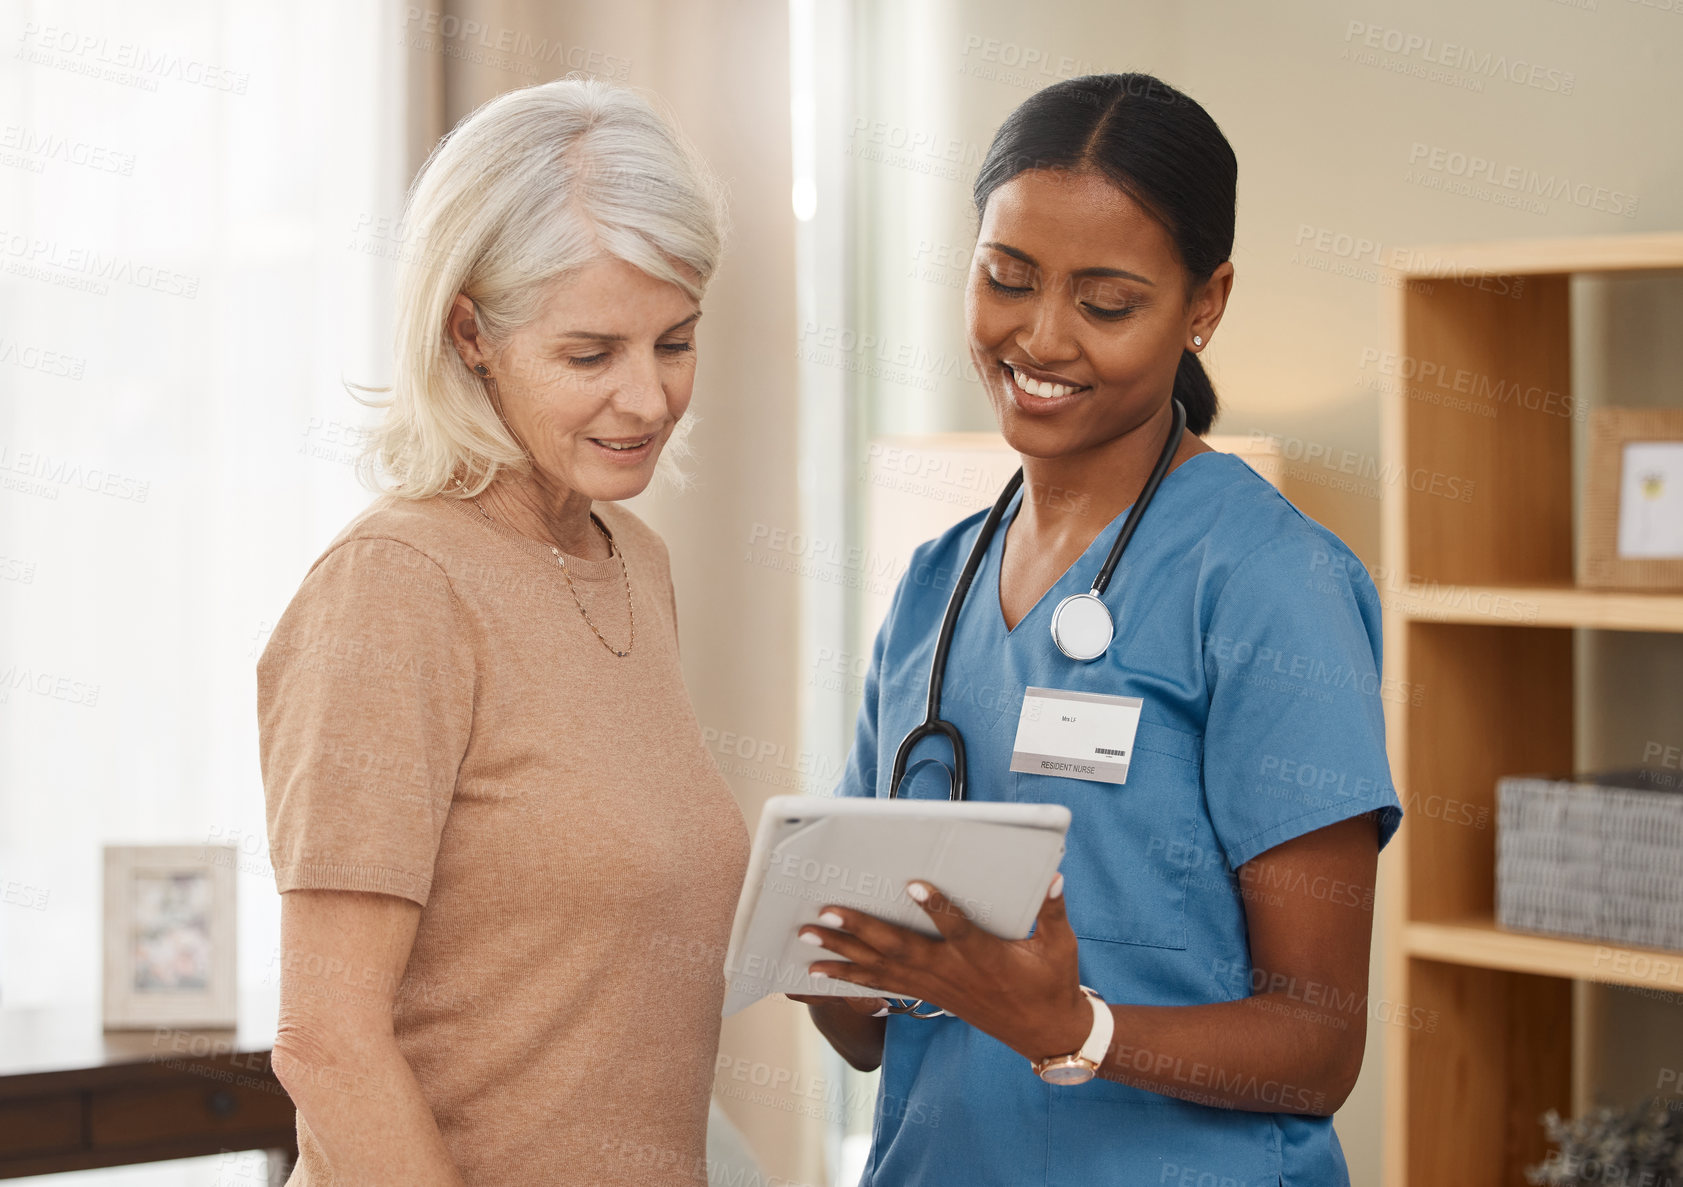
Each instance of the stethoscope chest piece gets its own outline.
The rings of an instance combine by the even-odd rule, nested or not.
[[[1114,637],[1114,623],[1108,607],[1096,594],[1088,592],[1067,596],[1057,606],[1052,614],[1051,633],[1054,643],[1065,656],[1081,662],[1089,662],[1103,656]]]

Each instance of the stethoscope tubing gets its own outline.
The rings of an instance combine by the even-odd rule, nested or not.
[[[940,717],[939,710],[947,658],[962,606],[991,540],[1025,475],[1020,467],[1005,486],[983,523],[978,539],[958,577],[946,608],[931,663],[925,720],[905,735],[896,753],[891,775],[889,798],[896,798],[913,748],[924,738],[939,734],[948,738],[954,755],[949,801],[958,803],[965,799],[967,768],[964,742],[956,727]]]
[[[961,802],[966,799],[967,759],[965,744],[956,726],[940,717],[940,704],[946,666],[958,620],[971,585],[1012,499],[1024,482],[1024,471],[1020,466],[1001,492],[983,522],[946,606],[930,665],[926,718],[905,735],[897,750],[891,772],[888,798],[896,798],[915,744],[938,734],[947,738],[954,754],[949,802]],[[1168,438],[1089,592],[1095,598],[1103,594],[1125,549],[1166,474],[1181,441],[1186,422],[1186,412],[1179,399],[1171,399],[1173,422]]]
[[[1178,399],[1171,399],[1173,421],[1170,433],[1140,494],[1137,498],[1089,592],[1099,597],[1104,593],[1119,562],[1139,523],[1165,477],[1183,436],[1187,417],[1184,407]]]

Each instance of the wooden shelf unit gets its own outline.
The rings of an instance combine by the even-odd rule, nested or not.
[[[1572,500],[1573,403],[1571,395],[1569,280],[1576,273],[1683,271],[1683,233],[1414,248],[1385,293],[1397,375],[1382,401],[1385,471],[1401,475],[1382,505],[1386,676],[1411,694],[1387,709],[1390,762],[1408,816],[1387,857],[1384,992],[1391,1017],[1430,1023],[1385,1026],[1384,1187],[1520,1187],[1525,1166],[1542,1161],[1548,1150],[1537,1118],[1550,1107],[1571,1113],[1574,979],[1683,992],[1683,956],[1499,931],[1494,924],[1496,780],[1506,774],[1573,770],[1573,629],[1683,632],[1683,595],[1587,590],[1574,586]],[[1470,499],[1442,497],[1471,483]]]

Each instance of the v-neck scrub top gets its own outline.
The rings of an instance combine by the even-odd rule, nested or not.
[[[1063,865],[1068,916],[1079,939],[1081,980],[1115,1005],[1192,1005],[1245,998],[1253,989],[1244,900],[1271,890],[1242,881],[1234,871],[1271,847],[1350,817],[1377,811],[1382,847],[1402,818],[1385,751],[1381,646],[1379,597],[1363,566],[1335,536],[1299,512],[1236,456],[1213,452],[1194,455],[1166,476],[1105,593],[1117,631],[1107,654],[1090,664],[1069,660],[1050,639],[1050,612],[1065,596],[1086,591],[1123,523],[1119,515],[1013,629],[1006,630],[999,599],[1000,557],[1019,494],[981,564],[953,636],[941,710],[967,741],[969,799],[1064,804],[1073,813]],[[1349,1175],[1332,1125],[1309,1090],[1276,1082],[1280,1112],[1258,1113],[1200,1105],[1100,1078],[1072,1088],[1044,1084],[1021,1055],[961,1020],[889,1017],[865,1186],[1125,1187],[1179,1183],[1226,1187],[1346,1185]],[[838,794],[886,797],[896,747],[924,714],[930,663],[945,605],[986,513],[977,513],[917,550],[875,642],[852,750]],[[1126,781],[1123,785],[1010,771],[1018,717],[1027,686],[1136,697],[1144,702]],[[926,758],[950,761],[943,741],[918,745],[901,796],[946,798],[946,775]],[[1225,1082],[1221,1068],[1183,1071],[1192,1090]],[[1373,905],[1351,887],[1328,887],[1362,911]]]

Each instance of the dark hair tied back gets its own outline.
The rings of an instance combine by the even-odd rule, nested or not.
[[[1151,75],[1132,73],[1084,76],[1062,81],[1034,94],[1007,117],[993,139],[972,189],[978,219],[995,189],[1020,173],[1032,169],[1095,170],[1109,179],[1165,225],[1187,271],[1189,287],[1202,283],[1231,255],[1235,223],[1237,163],[1233,151],[1214,121],[1196,101]],[[1183,351],[1172,392],[1187,410],[1187,428],[1199,436],[1208,432],[1218,413],[1217,396],[1196,353]]]

